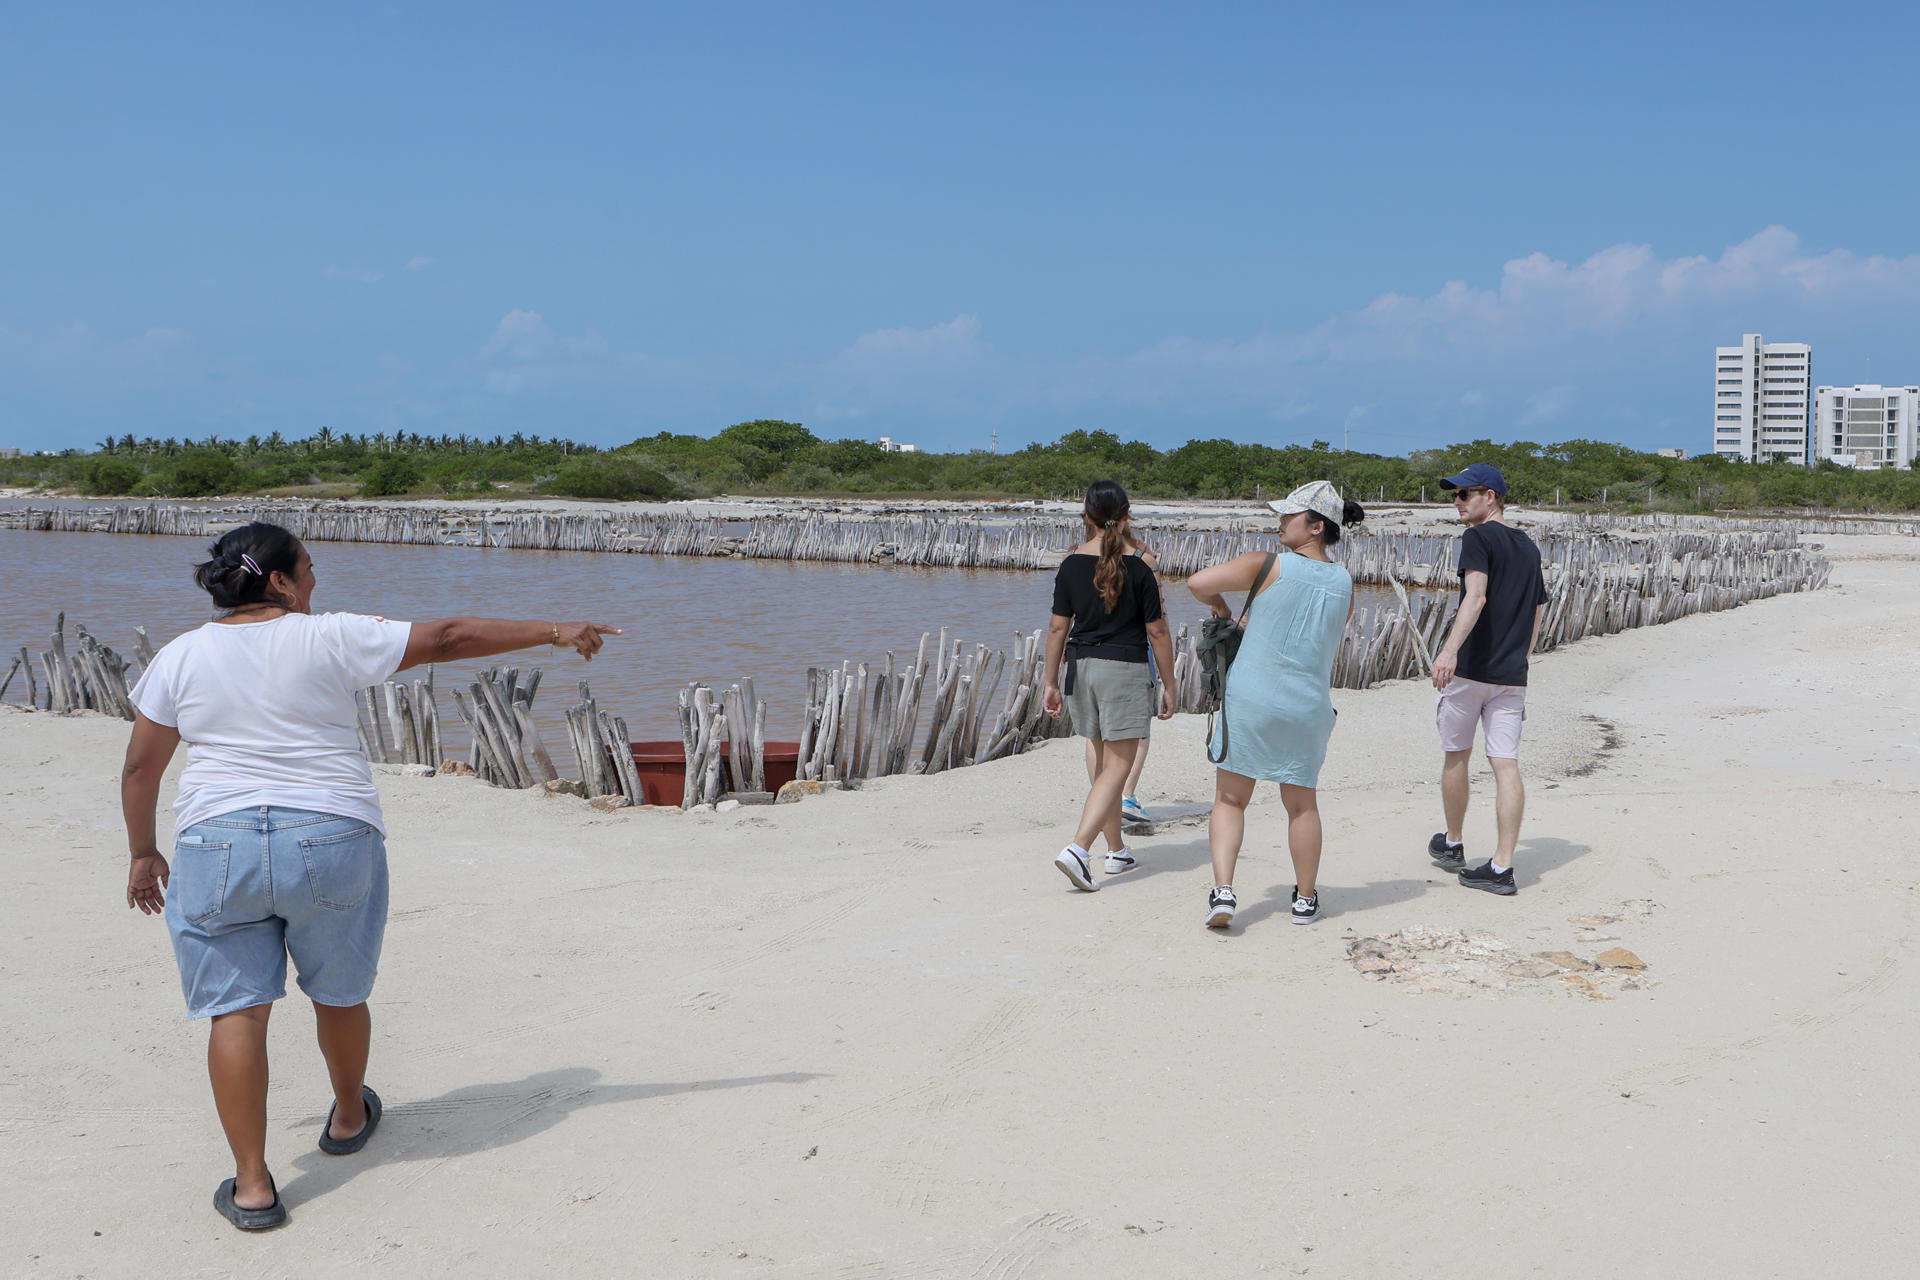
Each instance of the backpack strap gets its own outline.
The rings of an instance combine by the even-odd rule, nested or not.
[[[1218,765],[1227,757],[1229,746],[1229,730],[1223,689],[1219,713],[1219,754],[1215,756],[1212,745],[1214,722],[1213,714],[1209,714],[1208,729],[1208,760]],[[1243,606],[1239,621],[1243,626],[1254,598],[1258,595],[1277,559],[1276,553],[1268,552]]]
[[[1276,553],[1268,552],[1246,599],[1239,619],[1244,624],[1254,598],[1260,593],[1261,589],[1277,560]]]

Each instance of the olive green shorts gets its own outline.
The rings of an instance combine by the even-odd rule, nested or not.
[[[1065,696],[1074,732],[1086,738],[1105,741],[1148,738],[1154,715],[1154,687],[1149,663],[1100,658],[1082,658],[1077,663],[1073,691]]]

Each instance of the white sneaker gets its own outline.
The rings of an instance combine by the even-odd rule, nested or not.
[[[1098,885],[1092,876],[1088,857],[1072,846],[1068,846],[1054,859],[1054,864],[1076,887],[1085,891],[1097,891]]]
[[[1292,895],[1291,914],[1292,922],[1297,925],[1308,925],[1318,918],[1319,902],[1317,894],[1310,897],[1301,895],[1296,884]]]
[[[1205,923],[1210,928],[1227,928],[1231,923],[1237,907],[1237,902],[1234,890],[1228,886],[1221,886],[1213,889],[1210,894],[1208,911]]]
[[[1133,869],[1140,864],[1128,848],[1123,848],[1115,851],[1110,851],[1106,858],[1105,870],[1108,875],[1118,874]]]

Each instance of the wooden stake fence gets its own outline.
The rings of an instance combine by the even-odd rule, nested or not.
[[[197,507],[152,503],[93,508],[63,507],[0,513],[0,527],[61,531],[168,534],[205,537],[251,519],[273,520],[306,540],[661,554],[951,567],[1049,569],[1081,538],[1079,522],[1060,518],[960,519],[765,517],[730,522],[711,517],[622,513],[506,514],[458,508],[341,504],[240,504]],[[1700,516],[1580,516],[1533,532],[1548,564],[1635,563],[1695,551],[1708,555],[1773,552],[1818,560],[1797,539],[1807,532],[1916,532],[1920,522],[1752,520],[1726,522]],[[1363,525],[1343,539],[1335,554],[1361,584],[1385,585],[1392,581],[1435,587],[1453,586],[1458,539],[1450,534],[1371,533]],[[1150,530],[1162,574],[1178,577],[1245,552],[1278,550],[1277,537],[1264,531]]]
[[[48,649],[36,659],[24,645],[13,658],[5,678],[0,680],[0,697],[4,697],[17,674],[25,672],[24,689],[26,705],[61,714],[90,709],[130,721],[136,718],[129,691],[136,681],[139,668],[109,647],[102,644],[83,627],[76,625],[76,647],[69,654],[66,638],[66,614],[58,613]],[[147,662],[151,660],[150,650],[145,650]]]
[[[827,783],[943,770],[1019,754],[1037,742],[1071,733],[1070,723],[1043,715],[1044,632],[1016,633],[1010,651],[966,646],[943,631],[924,634],[910,666],[901,667],[891,652],[878,670],[861,663],[809,669],[799,735],[798,777]],[[1550,595],[1539,649],[1827,585],[1831,568],[1787,527],[1694,527],[1683,517],[1589,517],[1592,526],[1543,531],[1538,540]],[[1448,536],[1391,534],[1342,539],[1339,556],[1358,582],[1391,585],[1396,603],[1362,602],[1342,639],[1332,671],[1335,686],[1352,689],[1427,672],[1453,618],[1458,540]],[[957,521],[840,523],[811,519],[753,521],[762,539],[732,552],[823,559],[846,553],[886,555],[901,563],[972,563],[995,557],[1057,561],[1060,522],[1032,521],[995,531]],[[744,678],[720,695],[698,683],[678,695],[687,777],[681,800],[686,807],[730,795],[764,798],[767,709]],[[452,697],[471,734],[470,766],[494,785],[524,788],[559,777],[531,713],[541,671],[489,670]],[[20,650],[0,684],[3,697],[23,669],[26,702],[52,712],[93,709],[132,720],[128,661],[78,627],[76,649],[69,654],[62,612],[44,654]],[[423,681],[385,683],[356,695],[359,737],[368,760],[438,766],[445,760],[432,672]],[[565,714],[585,793],[644,802],[625,721],[600,710],[583,680],[578,703]],[[355,523],[354,512],[307,512],[317,529],[354,540],[404,541],[446,536],[447,521],[430,510],[381,510],[375,523]],[[1183,532],[1156,536],[1163,572],[1178,573],[1274,544],[1269,534]],[[572,543],[572,549],[607,550],[617,543],[566,523],[577,517],[517,517],[503,532],[479,519],[481,545]],[[719,522],[651,517],[650,549],[710,555]],[[105,530],[188,533],[180,507],[114,507],[111,522],[156,525]],[[1198,710],[1196,635],[1183,627],[1174,647],[1182,710]],[[140,670],[154,655],[144,628],[134,628]],[[211,517],[195,510],[193,533],[207,534]],[[873,541],[910,527],[918,532],[895,543]],[[73,508],[29,515],[71,517]]]

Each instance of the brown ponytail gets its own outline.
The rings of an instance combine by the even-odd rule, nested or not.
[[[1095,481],[1087,490],[1083,517],[1094,530],[1100,545],[1100,557],[1093,581],[1107,611],[1111,613],[1118,607],[1126,582],[1124,559],[1131,549],[1129,503],[1124,489],[1114,481]]]

